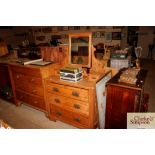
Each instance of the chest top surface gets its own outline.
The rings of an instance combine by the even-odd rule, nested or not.
[[[107,85],[113,85],[117,86],[122,87],[133,89],[136,89],[141,90],[143,87],[145,82],[146,76],[147,78],[147,73],[148,71],[144,69],[141,69],[137,75],[137,81],[135,85],[125,83],[121,82],[119,82],[120,75],[121,75],[124,70],[125,72],[125,69],[121,69],[116,75],[107,82]]]

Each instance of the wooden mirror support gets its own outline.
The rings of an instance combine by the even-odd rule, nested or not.
[[[73,65],[77,65],[82,67],[91,68],[91,53],[92,37],[92,33],[90,32],[86,33],[81,33],[69,34],[69,64]]]
[[[104,49],[104,53],[102,54],[102,58],[99,58],[99,60],[96,56],[96,49],[93,45],[92,47],[92,70],[98,72],[103,72],[105,67],[107,67],[108,62],[110,59],[110,50],[109,50],[105,48]]]

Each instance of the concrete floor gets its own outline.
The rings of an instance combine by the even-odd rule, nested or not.
[[[55,122],[51,121],[47,118],[46,118],[44,113],[27,106],[23,104],[21,106],[17,107],[14,105],[10,103],[0,99],[0,119],[3,119],[6,123],[10,124],[13,128],[20,129],[72,129],[76,128],[72,126],[61,122],[59,121]],[[155,61],[151,60],[143,60],[142,63],[143,68],[147,69],[148,71],[148,75],[145,84],[145,92],[149,94],[150,98],[149,99],[149,112],[155,112],[155,70]]]
[[[23,104],[22,105],[18,107],[13,104],[0,99],[0,119],[7,123],[12,127],[16,129],[72,129],[76,128],[72,126],[59,121],[54,122],[49,120],[45,115],[44,113],[34,109],[30,107]]]

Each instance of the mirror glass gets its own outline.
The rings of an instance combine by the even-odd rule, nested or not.
[[[91,38],[89,34],[73,34],[75,35],[71,35],[69,36],[70,44],[70,63],[73,64],[77,64],[82,66],[83,67],[90,67],[91,61],[90,63],[91,49]]]

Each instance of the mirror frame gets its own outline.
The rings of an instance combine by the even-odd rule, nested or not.
[[[74,65],[81,65],[79,66],[84,67],[91,68],[91,63],[92,65],[91,61],[92,53],[91,49],[92,50],[91,46],[92,44],[92,33],[90,32],[86,32],[88,33],[79,33],[69,34],[69,64]],[[83,64],[72,64],[71,61],[71,39],[73,38],[77,38],[78,37],[88,37],[89,38],[88,47],[88,64],[87,65]]]

